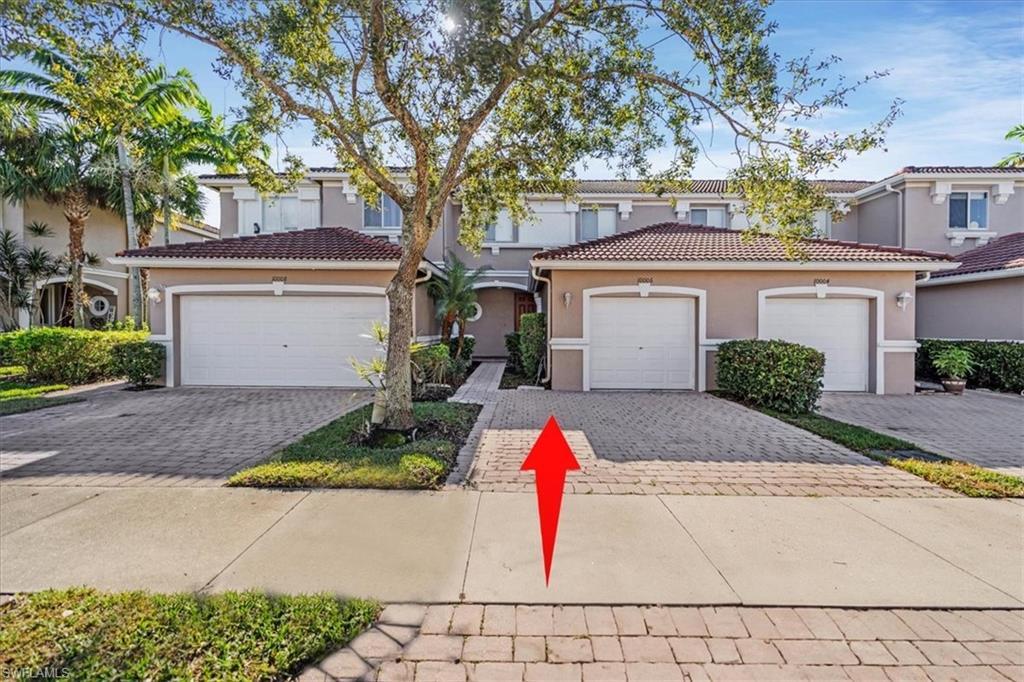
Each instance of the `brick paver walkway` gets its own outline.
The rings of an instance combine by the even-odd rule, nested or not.
[[[342,389],[173,388],[138,392],[110,390],[88,397],[86,401],[0,418],[0,464],[3,481],[25,485],[151,486],[155,485],[218,486],[234,471],[263,459],[279,447],[368,400],[367,391]]]
[[[1024,398],[1012,394],[996,395],[978,391],[968,391],[962,397],[940,393],[909,396],[883,396],[863,394],[825,394],[822,400],[822,413],[835,419],[859,425],[910,441],[927,450],[996,470],[1024,477]]]
[[[568,473],[566,492],[574,493],[868,496],[951,496],[956,495],[917,477],[873,461],[812,434],[736,404],[701,393],[588,392],[582,393],[503,391],[497,396],[493,416],[482,430],[469,482],[480,490],[516,492],[533,490],[533,473],[520,471],[521,462],[550,414],[556,416],[581,465],[581,471]]]
[[[667,607],[650,606],[544,606],[460,604],[456,605],[393,605],[386,608],[376,626],[301,675],[302,681],[346,680],[409,681],[592,680],[653,681],[774,679],[779,680],[1024,680],[1024,611],[858,610],[811,608]]]
[[[499,387],[506,363],[502,361],[482,361],[449,401],[456,402],[483,404],[496,400]]]

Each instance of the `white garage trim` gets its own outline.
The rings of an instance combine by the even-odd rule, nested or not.
[[[758,290],[758,339],[765,339],[763,323],[766,317],[767,299],[772,297],[795,296],[812,296],[824,298],[837,295],[870,299],[875,301],[875,394],[884,394],[884,357],[887,350],[903,350],[902,346],[887,346],[884,331],[884,305],[885,295],[883,291],[868,288],[822,285],[816,286],[806,286],[781,287]]]
[[[663,285],[620,285],[588,288],[583,290],[583,337],[579,339],[560,338],[551,340],[552,348],[570,348],[583,350],[583,391],[590,391],[591,299],[595,296],[622,294],[636,294],[641,297],[646,297],[649,293],[664,294],[695,298],[697,307],[697,326],[698,336],[695,349],[697,354],[698,374],[697,391],[706,391],[706,354],[703,348],[707,343],[706,330],[706,306],[707,294],[706,290],[687,287]]]
[[[274,283],[238,284],[179,285],[167,287],[163,290],[165,311],[165,335],[151,335],[150,340],[163,344],[167,350],[166,385],[172,388],[175,384],[174,321],[174,296],[182,294],[239,293],[266,292],[281,296],[284,292],[297,293],[327,293],[339,295],[348,294],[377,295],[386,298],[386,288],[358,285],[321,285]],[[388,321],[389,306],[385,305],[385,325]]]

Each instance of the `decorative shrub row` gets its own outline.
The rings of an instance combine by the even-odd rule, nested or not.
[[[513,332],[505,335],[505,346],[507,353],[507,367],[508,371],[514,374],[522,374],[521,344],[521,336],[519,332]]]
[[[135,387],[144,388],[153,384],[162,374],[165,363],[166,352],[163,345],[148,341],[134,341],[115,345],[112,350],[113,362],[115,375],[124,377]]]
[[[121,370],[124,366],[115,362],[114,348],[122,344],[135,344],[158,345],[146,342],[149,331],[103,331],[57,327],[37,327],[0,334],[0,357],[14,364],[25,366],[29,380],[49,383],[82,384],[124,376]],[[132,356],[133,373],[137,376],[143,362],[134,360],[142,351],[126,351],[125,357]],[[162,356],[161,367],[151,374],[155,378],[162,370]],[[157,351],[144,351],[149,357]],[[148,366],[152,367],[151,359]]]
[[[527,313],[520,316],[520,326],[519,337],[520,355],[519,362],[521,366],[523,375],[532,380],[536,381],[540,376],[546,357],[547,340],[546,335],[546,319],[544,313]]]
[[[825,361],[823,353],[803,345],[777,340],[738,340],[725,342],[719,346],[716,358],[718,388],[745,402],[777,411],[795,414],[813,412],[821,396]]]
[[[916,374],[920,379],[940,380],[933,366],[934,357],[943,349],[951,347],[963,348],[969,352],[974,364],[973,370],[967,377],[968,386],[972,388],[985,388],[994,390],[1016,392],[1024,391],[1024,343],[1000,341],[982,341],[978,340],[952,341],[929,339],[920,339],[920,347],[916,355]]]

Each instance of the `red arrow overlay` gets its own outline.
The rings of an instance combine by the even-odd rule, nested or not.
[[[555,544],[565,479],[567,470],[579,470],[580,466],[565,438],[555,418],[551,416],[521,467],[521,471],[534,470],[544,561],[546,584],[550,583],[550,573]]]

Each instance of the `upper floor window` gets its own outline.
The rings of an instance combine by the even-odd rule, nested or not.
[[[988,192],[981,191],[973,192],[952,192],[949,196],[949,227],[955,229],[987,229],[987,206]]]
[[[581,209],[580,240],[591,240],[615,234],[616,229],[616,208],[609,208],[600,207]]]
[[[391,197],[381,192],[377,203],[364,202],[363,227],[370,229],[401,229],[402,223],[402,210]]]
[[[267,233],[299,229],[299,200],[297,196],[279,196],[267,199],[263,202],[263,212],[260,232]]]
[[[693,208],[690,212],[690,223],[696,225],[701,225],[721,228],[725,227],[725,208]]]
[[[514,227],[511,219],[506,210],[500,210],[495,221],[487,226],[485,232],[485,242],[512,242],[514,239]]]

